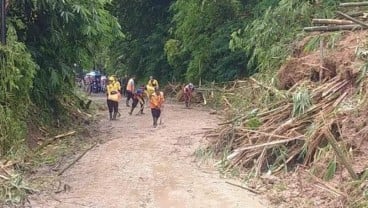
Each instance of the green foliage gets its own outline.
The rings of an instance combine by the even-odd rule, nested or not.
[[[26,124],[24,119],[27,117],[28,109],[30,103],[30,99],[29,95],[30,91],[33,86],[33,79],[37,68],[24,44],[17,41],[17,37],[14,28],[10,25],[8,28],[8,46],[0,46],[0,127],[0,157],[11,152],[16,153],[18,149],[21,149],[26,133]]]
[[[22,175],[18,174],[13,174],[8,177],[6,176],[0,179],[0,202],[3,202],[8,205],[14,205],[22,203],[25,199],[27,195],[28,194],[33,192],[33,191],[27,184],[24,180]]]
[[[289,46],[295,39],[302,30],[302,28],[310,24],[311,18],[317,16],[323,18],[332,17],[333,13],[332,12],[338,3],[340,1],[334,1],[330,0],[321,2],[321,5],[317,4],[312,4],[311,1],[299,0],[282,0],[278,2],[277,6],[273,3],[263,12],[263,16],[255,19],[252,23],[246,26],[244,30],[236,30],[232,34],[232,38],[230,42],[230,48],[234,50],[239,48],[244,50],[246,53],[251,55],[248,65],[258,65],[259,70],[263,71],[268,70],[276,70],[291,52]],[[266,1],[261,1],[260,4],[265,4]]]
[[[304,113],[312,104],[311,98],[309,92],[306,88],[300,88],[293,96],[293,107],[292,116],[295,117],[300,115]]]
[[[304,51],[307,52],[311,52],[316,50],[320,48],[320,41],[324,41],[323,42],[327,48],[331,49],[335,47],[337,41],[340,40],[342,33],[340,32],[333,32],[335,33],[331,33],[324,35],[319,35],[311,37],[305,45],[304,47]]]
[[[246,124],[248,128],[255,130],[256,129],[263,124],[262,123],[257,117],[256,117],[252,117],[254,118],[250,118],[247,123],[248,124]]]
[[[109,53],[112,58],[111,65],[108,69],[108,73],[115,73],[121,76],[126,73],[130,75],[134,74],[141,81],[145,81],[149,75],[155,76],[161,83],[169,80],[173,77],[173,72],[167,61],[164,49],[170,21],[168,10],[170,4],[170,0],[160,1],[149,1],[121,0],[119,1],[114,1],[110,9],[117,18],[122,28],[126,33],[126,38],[124,39],[116,40]]]
[[[336,172],[336,165],[337,167],[336,156],[334,159],[329,162],[327,169],[325,173],[324,178],[326,180],[331,180],[334,176]]]
[[[214,1],[198,1],[192,0],[186,1],[182,0],[178,0],[170,7],[173,14],[173,39],[167,43],[167,47],[172,45],[175,40],[175,50],[168,51],[168,56],[169,60],[175,58],[181,62],[186,68],[185,76],[187,80],[196,81],[200,79],[211,81],[222,81],[231,80],[238,77],[253,75],[252,67],[247,70],[246,63],[247,57],[241,51],[232,53],[229,49],[228,44],[230,40],[229,33],[242,24],[241,20],[236,18],[243,9],[240,1],[230,1],[226,0]],[[178,63],[173,64],[171,60],[169,62],[173,67],[179,65]]]

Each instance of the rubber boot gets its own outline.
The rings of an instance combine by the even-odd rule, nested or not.
[[[126,107],[130,107],[128,98],[126,101]]]
[[[156,128],[157,126],[157,122],[158,118],[156,117],[154,117],[153,120],[154,120],[153,127]]]
[[[112,120],[113,119],[112,112],[109,112],[109,120]]]
[[[112,120],[116,120],[117,112],[115,112],[114,111]]]

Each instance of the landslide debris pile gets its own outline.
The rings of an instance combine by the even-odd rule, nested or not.
[[[245,170],[249,173],[257,175],[278,173],[282,170],[291,170],[300,166],[313,169],[313,174],[319,178],[330,179],[334,178],[335,173],[340,172],[343,176],[338,180],[345,180],[351,178],[357,179],[362,176],[368,164],[366,153],[368,149],[367,137],[368,133],[367,118],[367,108],[368,86],[366,58],[366,31],[343,32],[341,39],[333,49],[327,49],[322,56],[319,50],[309,53],[303,52],[287,60],[277,73],[278,83],[277,88],[263,84],[252,78],[243,85],[248,90],[241,90],[233,89],[235,93],[257,96],[249,92],[249,86],[253,86],[254,90],[259,93],[259,86],[274,97],[274,102],[255,104],[255,100],[265,100],[253,98],[251,102],[244,104],[244,108],[249,107],[247,112],[236,116],[221,124],[219,128],[208,133],[207,138],[210,142],[209,148],[219,155],[226,153],[226,158],[229,162],[228,168],[236,167]],[[301,45],[299,51],[303,51],[303,48],[313,36],[308,36]],[[260,92],[258,96],[265,96]],[[241,85],[238,89],[242,89]]]

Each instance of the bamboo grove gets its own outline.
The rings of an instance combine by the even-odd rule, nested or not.
[[[71,107],[65,103],[78,103],[73,91],[75,74],[85,69],[99,68],[110,74],[135,74],[141,81],[150,75],[158,77],[163,83],[188,81],[195,82],[226,81],[249,76],[259,71],[272,71],[278,67],[291,51],[288,45],[313,14],[328,18],[337,2],[333,0],[320,2],[297,0],[288,1],[284,0],[261,1],[251,0],[223,0],[213,1],[179,0],[173,1],[97,0],[28,0],[14,1],[10,0],[7,9],[8,45],[1,46],[0,91],[0,155],[17,151],[23,145],[27,129],[34,121],[52,124],[56,121],[68,124],[68,111]]]

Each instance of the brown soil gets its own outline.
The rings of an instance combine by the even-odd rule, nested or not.
[[[321,55],[319,50],[307,54],[302,52],[305,44],[310,40],[311,36],[307,37],[298,44],[298,49],[299,53],[285,62],[285,63],[280,69],[277,74],[278,82],[278,88],[285,90],[289,89],[302,80],[309,80],[313,82],[328,80],[337,75],[346,76],[345,71],[355,68],[359,69],[359,66],[354,66],[354,62],[358,61],[355,54],[357,46],[363,47],[365,43],[364,39],[366,35],[366,31],[357,31],[353,32],[346,32],[341,40],[331,49],[324,48],[323,64],[321,60]]]
[[[198,159],[193,154],[200,146],[203,141],[203,135],[207,129],[216,127],[217,119],[207,111],[201,108],[185,109],[183,105],[167,103],[162,118],[163,124],[156,128],[152,127],[149,111],[145,110],[146,114],[128,116],[128,110],[125,106],[120,110],[122,114],[118,121],[107,121],[107,111],[102,111],[99,116],[103,118],[100,123],[101,138],[104,142],[98,145],[88,153],[71,168],[63,174],[59,188],[64,187],[60,193],[44,193],[32,196],[31,201],[32,207],[59,208],[94,207],[98,208],[117,207],[152,207],[156,208],[205,207],[217,208],[236,207],[268,207],[253,195],[243,189],[226,183],[212,165],[198,166]],[[105,98],[96,98],[96,102],[103,102]]]

